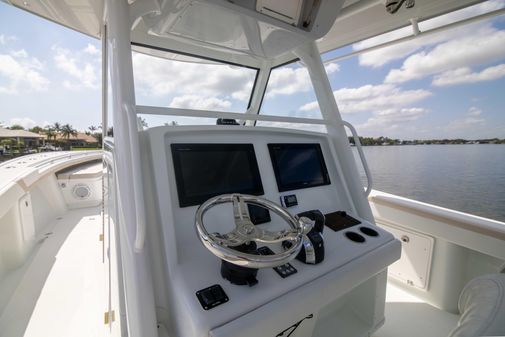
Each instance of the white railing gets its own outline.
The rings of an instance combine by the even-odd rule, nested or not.
[[[137,105],[136,110],[137,114],[157,115],[190,117],[211,118],[221,118],[241,120],[262,121],[272,122],[293,123],[323,125],[328,125],[330,122],[321,119],[290,117],[275,116],[255,114],[212,111],[163,107],[149,106]]]
[[[391,224],[408,228],[440,238],[471,249],[477,250],[489,255],[504,259],[505,255],[504,245],[505,239],[505,223],[500,221],[490,219],[430,204],[383,192],[373,190],[368,199],[371,205],[377,223]]]
[[[206,118],[223,118],[239,120],[261,121],[287,123],[318,125],[330,125],[332,122],[326,120],[320,119],[296,117],[287,117],[255,114],[200,110],[176,108],[151,106],[137,105],[136,108],[136,114],[139,115],[143,114],[150,115],[176,116]],[[365,189],[365,196],[369,195],[373,187],[373,183],[372,176],[367,163],[357,131],[352,124],[346,121],[342,121],[342,124],[350,130],[354,140],[367,180],[367,185]]]
[[[367,186],[365,190],[365,196],[369,196],[371,192],[373,187],[373,183],[372,176],[367,163],[362,147],[359,137],[356,130],[353,125],[346,121],[342,121],[343,124],[350,130],[352,135],[359,155],[361,160],[362,164],[367,180]]]

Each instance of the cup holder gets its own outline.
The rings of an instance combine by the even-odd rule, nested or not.
[[[346,232],[345,235],[349,240],[359,243],[362,243],[366,241],[365,237],[355,232],[354,232],[348,231],[350,232]]]
[[[379,233],[375,230],[371,228],[362,226],[362,227],[359,228],[360,232],[368,236],[375,237],[379,236]]]

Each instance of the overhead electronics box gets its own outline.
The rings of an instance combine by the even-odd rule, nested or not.
[[[221,60],[220,52],[228,56],[233,51],[236,55],[273,58],[290,51],[309,40],[316,40],[326,35],[332,26],[345,0],[235,0],[231,1],[219,0],[171,0],[161,2],[159,10],[142,16],[142,20],[137,20],[132,35],[132,41],[141,44],[145,44],[145,35],[149,35],[149,44],[172,50],[181,48],[183,52],[190,53],[193,45],[203,43],[198,49],[208,49],[205,53]]]
[[[256,6],[256,10],[264,14],[280,20],[293,25],[298,25],[301,12],[304,1],[302,0],[288,0],[284,1],[272,0],[258,0]]]

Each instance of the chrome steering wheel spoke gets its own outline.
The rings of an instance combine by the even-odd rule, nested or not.
[[[222,246],[234,247],[239,246],[251,240],[241,235],[236,229],[226,234],[215,233],[209,234],[209,237],[217,243]]]
[[[269,231],[257,228],[255,237],[254,241],[258,242],[267,243],[274,243],[281,242],[287,240],[291,241],[296,239],[299,233],[299,231],[295,229],[287,229],[276,232]]]
[[[244,198],[239,194],[234,194],[233,193],[232,198],[234,217],[235,224],[237,228],[241,226],[248,225],[253,225],[249,214],[248,208],[245,202],[244,203]]]
[[[266,199],[250,195],[236,194],[227,194],[214,197],[201,204],[195,215],[195,224],[198,237],[204,246],[221,259],[240,266],[251,268],[266,268],[280,266],[294,259],[303,246],[303,237],[312,227],[312,223],[307,222],[308,219],[294,217],[282,207]],[[211,208],[222,203],[232,203],[235,225],[235,229],[226,234],[214,233],[208,233],[203,222],[203,215]],[[252,204],[272,211],[289,224],[290,228],[276,232],[264,230],[255,226],[251,220],[247,204]],[[264,243],[277,243],[286,240],[292,243],[291,247],[283,252],[272,255],[258,255],[241,252],[233,248],[249,242],[254,241]]]

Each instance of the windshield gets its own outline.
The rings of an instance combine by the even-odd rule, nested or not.
[[[133,64],[136,101],[138,105],[143,105],[211,111],[221,111],[245,113],[248,108],[258,69],[249,68],[206,60],[198,58],[166,53],[171,59],[153,56],[133,51]],[[215,124],[215,119],[168,116],[150,116],[143,116],[144,122],[149,126],[168,124]],[[156,50],[157,56],[161,53]]]

